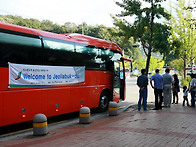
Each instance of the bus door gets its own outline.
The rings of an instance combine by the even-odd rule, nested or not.
[[[121,65],[125,66],[124,65],[122,61],[114,61],[114,71],[113,86],[113,99],[114,101],[118,101],[119,99],[124,100],[125,94],[124,95],[125,91],[125,81],[124,68],[122,73],[121,71],[120,66]]]
[[[120,62],[122,69],[121,67],[120,75],[121,73],[120,80],[120,99],[125,100],[126,94],[126,83],[125,68],[125,61],[128,62],[130,62],[130,71],[132,71],[132,63],[131,59],[126,58],[122,57],[121,60],[121,62]]]
[[[126,94],[125,95],[126,91],[126,79],[124,78],[126,78],[125,74],[125,70],[124,61],[123,60],[119,63],[123,66],[122,67],[120,71],[120,98],[121,100],[125,100]]]

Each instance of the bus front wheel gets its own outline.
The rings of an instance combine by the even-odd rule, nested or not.
[[[103,112],[107,110],[110,98],[109,100],[109,93],[105,91],[104,90],[101,94],[99,103],[98,110],[99,112]]]

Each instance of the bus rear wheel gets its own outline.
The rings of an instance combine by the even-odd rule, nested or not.
[[[110,98],[109,100],[109,94],[107,92],[103,91],[101,94],[99,103],[98,110],[99,112],[103,112],[107,110]]]

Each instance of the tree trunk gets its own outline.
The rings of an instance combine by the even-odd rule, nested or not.
[[[184,58],[184,79],[188,78],[187,77],[187,73],[186,68],[187,64],[187,60],[188,59]]]
[[[148,75],[149,68],[150,64],[151,54],[151,49],[152,51],[151,47],[149,47],[148,52],[146,64],[146,74]]]
[[[153,0],[151,0],[151,14],[150,29],[150,38],[149,42],[148,53],[146,65],[146,74],[148,75],[149,68],[150,64],[151,55],[152,49],[153,36],[153,32],[154,20],[154,4]]]

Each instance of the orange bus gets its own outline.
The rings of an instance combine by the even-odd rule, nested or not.
[[[130,60],[123,57],[121,49],[114,43],[100,39],[78,34],[57,34],[19,26],[0,22],[0,104],[0,126],[4,126],[12,124],[24,122],[32,120],[35,114],[42,113],[49,117],[62,114],[79,111],[82,106],[86,106],[90,108],[97,108],[101,111],[107,110],[109,101],[114,101],[118,102],[125,99],[125,74],[123,69],[123,77],[120,78],[120,62],[124,66],[124,60]]]

